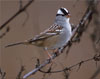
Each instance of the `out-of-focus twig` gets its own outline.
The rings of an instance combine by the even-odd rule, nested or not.
[[[24,27],[29,18],[29,13],[26,11],[28,10],[25,11],[26,17],[22,25]]]
[[[0,40],[2,38],[9,32],[10,28],[9,25],[6,29],[6,31],[0,35]]]
[[[90,79],[96,79],[96,78],[100,73],[100,66],[92,76]]]
[[[6,73],[7,72],[3,72],[0,67],[0,79],[5,79]]]
[[[25,25],[29,18],[29,12],[28,14],[27,10],[24,10],[24,11],[26,15],[26,17],[22,25],[22,26],[26,26]],[[21,0],[19,0],[19,6],[20,4],[19,9],[21,9],[23,8],[23,1]]]
[[[17,79],[22,79],[22,74],[25,69],[24,66],[21,66],[21,68],[16,78]]]
[[[99,3],[100,5],[100,0],[94,0],[94,2],[93,4],[93,0],[87,0],[87,5],[92,5],[89,7],[91,7],[94,13],[93,19],[94,27],[93,34],[92,32],[91,36],[93,43],[94,48],[97,54],[98,53],[100,52],[100,41],[99,43],[100,37],[100,12],[98,6]],[[97,42],[98,42],[98,43],[97,44]]]
[[[29,0],[27,4],[20,9],[18,10],[20,11],[18,11],[10,18],[5,22],[3,22],[5,23],[0,26],[0,30],[1,30],[10,22],[17,16],[21,13],[25,11],[28,7],[29,7],[30,3],[31,5],[34,0]]]
[[[19,6],[20,4],[19,8],[22,9],[23,5],[23,1],[21,0],[19,0]]]

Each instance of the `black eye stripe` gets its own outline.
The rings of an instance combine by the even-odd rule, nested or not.
[[[68,15],[69,13],[68,11],[68,13],[62,8],[59,9],[65,14],[63,15]]]

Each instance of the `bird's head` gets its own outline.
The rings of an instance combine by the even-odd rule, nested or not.
[[[67,16],[65,17],[70,18],[70,14],[68,10],[66,8],[62,7],[59,9],[58,10],[56,16]]]

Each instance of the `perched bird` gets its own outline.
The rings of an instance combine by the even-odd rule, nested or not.
[[[17,45],[22,45],[20,44],[25,45],[35,45],[39,47],[43,47],[49,56],[50,58],[51,56],[48,51],[48,50],[52,50],[53,51],[65,45],[70,39],[72,34],[70,22],[69,23],[70,18],[70,14],[68,10],[66,8],[62,7],[59,9],[58,10],[56,16],[56,18],[53,25],[51,26],[43,32],[42,32],[38,35],[37,35],[33,38],[29,40],[27,40],[20,42],[7,45],[6,47],[9,47]]]

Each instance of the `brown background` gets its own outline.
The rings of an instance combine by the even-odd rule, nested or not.
[[[74,0],[74,1],[54,0],[37,0],[30,6],[27,8],[28,18],[26,22],[25,21],[26,17],[27,19],[27,14],[24,12],[22,13],[18,16],[11,22],[6,26],[9,26],[10,28],[10,32],[5,35],[1,40],[0,38],[0,66],[6,73],[6,79],[15,79],[20,69],[21,65],[24,65],[26,70],[25,69],[24,75],[33,69],[36,63],[36,59],[39,58],[41,61],[42,63],[47,57],[42,48],[40,48],[33,46],[24,46],[22,45],[9,48],[4,48],[5,45],[16,42],[21,41],[32,38],[33,37],[37,34],[38,34],[42,31],[50,26],[53,22],[55,18],[56,13],[58,8],[62,7],[62,6],[66,8],[70,11],[71,15],[71,19],[70,22],[74,24],[78,24],[78,23],[85,11],[87,7],[85,1],[83,0],[78,0],[80,1]],[[89,58],[91,58],[95,53],[90,36],[93,30],[93,24],[92,22],[89,26],[89,27],[83,35],[80,43],[75,43],[72,47],[67,57],[65,52],[60,56],[54,60],[54,65],[53,70],[58,70],[64,68],[62,67],[70,66],[76,63],[86,59]],[[18,1],[14,0],[0,0],[0,25],[1,25],[19,10],[19,0]],[[70,75],[69,79],[90,79],[90,78],[94,73],[97,69],[94,61],[91,61],[87,63],[84,63],[78,71],[77,70],[78,67],[73,69],[70,73]],[[47,74],[45,79],[64,79],[64,74],[62,73],[56,73],[54,74],[48,75]],[[37,73],[29,78],[42,79],[43,75],[42,73],[37,72]],[[97,77],[97,79],[100,79],[100,73]],[[24,1],[23,5],[25,5],[27,2],[28,1]],[[2,32],[5,30],[4,28]],[[23,24],[24,22],[24,26]],[[99,64],[98,65],[99,67]]]

